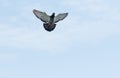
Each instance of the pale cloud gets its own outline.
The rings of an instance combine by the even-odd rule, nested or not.
[[[109,20],[109,18],[112,19],[111,17],[115,16],[119,18],[120,15],[119,6],[116,6],[114,3],[114,1],[108,1],[110,2],[103,0],[83,0],[85,1],[81,0],[74,0],[68,1],[70,0],[66,0],[62,2],[62,5],[67,7],[68,8],[72,9],[72,10],[75,14],[76,12],[80,15],[82,13],[93,15],[97,17],[98,16],[103,17],[101,18],[106,18],[106,16]]]
[[[58,23],[58,24],[55,30],[54,31],[49,33],[50,32],[45,31],[42,25],[42,22],[35,17],[32,12],[33,8],[43,10],[49,12],[48,14],[51,13],[50,10],[45,7],[41,6],[41,8],[39,3],[36,3],[30,4],[27,6],[22,6],[20,11],[22,11],[20,13],[14,16],[10,16],[8,19],[13,23],[0,23],[0,34],[1,38],[0,43],[1,46],[9,46],[18,47],[25,48],[23,47],[41,50],[51,51],[55,50],[57,51],[58,49],[62,51],[63,50],[69,47],[66,46],[72,45],[71,44],[72,42],[77,41],[84,43],[88,43],[89,42],[94,43],[98,42],[98,43],[103,39],[115,34],[120,34],[119,28],[120,23],[119,22],[120,12],[118,7],[111,7],[109,3],[108,3],[103,0],[84,0],[86,1],[80,0],[63,0],[61,4],[61,7],[65,6],[65,10],[67,7],[70,11],[68,17],[64,20]],[[14,22],[15,24],[17,26],[14,26]],[[50,7],[53,8],[57,8],[55,7]],[[57,13],[57,9],[55,9],[56,11]]]
[[[102,31],[105,32],[112,32],[108,34],[111,34],[113,31],[113,33],[117,31],[117,32],[120,30],[118,30],[120,23],[119,24],[120,17],[119,19],[120,15],[119,7],[115,6],[111,6],[110,2],[103,0],[84,0],[86,1],[80,0],[70,0],[72,1],[67,0],[65,1],[63,1],[63,5],[69,8],[72,8],[73,12],[76,13],[76,19],[75,21],[80,23],[76,25],[82,26],[81,25],[83,26],[84,24],[84,27],[88,26],[88,29],[91,29],[91,31],[96,31],[94,32],[101,31],[101,36],[102,34],[103,36]],[[82,16],[83,14],[89,17],[85,18]],[[72,19],[71,23],[73,21]],[[98,29],[100,28],[101,30]],[[83,22],[82,20],[83,18]]]
[[[105,11],[107,8],[107,6],[104,0],[83,0],[85,1],[81,0],[70,0],[72,1],[67,0],[65,1],[63,1],[63,5],[69,8],[71,8],[79,12],[83,11],[92,12],[92,13],[96,12]]]
[[[0,53],[0,64],[8,63],[12,63],[17,61],[17,55],[15,54],[4,53]]]
[[[60,45],[63,43],[64,43],[64,39],[62,37],[64,36],[61,36],[61,34],[53,32],[50,33],[46,31],[43,28],[42,31],[39,30],[41,29],[36,29],[35,31],[27,27],[20,27],[16,28],[15,26],[15,28],[11,27],[13,28],[3,25],[5,26],[0,26],[1,30],[2,29],[4,30],[0,31],[1,40],[0,41],[0,45],[3,46],[9,46],[19,48],[17,47],[22,48],[28,48],[40,50],[46,51],[50,51],[52,52],[54,50],[58,50],[56,49],[61,48],[65,47]],[[62,46],[60,47],[56,47],[57,45]],[[44,27],[40,27],[42,28]]]

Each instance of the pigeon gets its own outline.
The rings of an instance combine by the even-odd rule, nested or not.
[[[38,11],[40,10],[33,9],[33,12],[35,16],[43,22],[44,22],[43,25],[45,29],[45,30],[49,31],[49,32],[54,30],[56,26],[56,23],[62,20],[69,15],[67,14],[69,13],[61,13],[56,16],[55,17],[55,13],[51,13],[53,14],[50,16],[48,15],[44,12]]]

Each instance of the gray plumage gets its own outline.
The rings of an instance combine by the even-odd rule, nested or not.
[[[54,29],[56,26],[55,22],[56,23],[59,21],[64,19],[68,14],[69,13],[61,13],[56,16],[55,17],[55,13],[51,13],[53,14],[50,16],[48,15],[44,12],[39,11],[34,9],[33,12],[35,16],[39,19],[44,22],[43,25],[45,29],[45,30],[50,31],[54,30]]]

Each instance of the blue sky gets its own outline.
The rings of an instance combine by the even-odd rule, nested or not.
[[[0,7],[1,11],[0,16],[0,78],[120,78],[120,21],[120,9],[119,0],[59,0],[61,1],[55,0],[18,0],[20,1],[14,0],[0,0]],[[68,12],[69,14],[67,18],[57,23],[57,26],[54,31],[50,32],[45,31],[40,20],[36,18],[32,12],[33,9],[37,9],[41,11],[45,12],[50,15],[54,12],[57,14],[60,13]]]

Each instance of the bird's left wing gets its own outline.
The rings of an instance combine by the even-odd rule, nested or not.
[[[38,18],[42,21],[46,23],[48,23],[50,21],[50,17],[44,12],[39,11],[34,9],[33,12],[37,18]]]
[[[59,15],[55,16],[54,21],[54,23],[58,23],[57,22],[64,19],[68,14],[69,13],[60,13],[62,14],[57,14]]]

